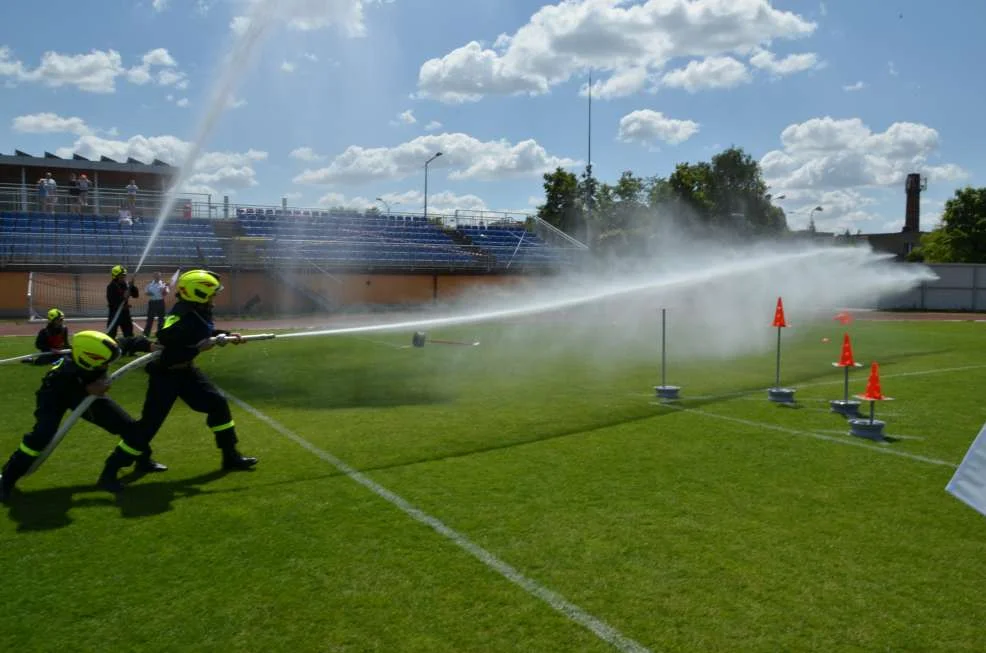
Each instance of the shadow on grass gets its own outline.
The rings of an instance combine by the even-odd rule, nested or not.
[[[146,476],[161,478],[158,474],[150,475],[132,472],[121,478],[127,489],[117,497],[99,489],[94,485],[81,485],[53,488],[30,492],[18,492],[9,500],[8,513],[10,519],[18,524],[17,532],[32,532],[54,530],[68,526],[73,522],[68,512],[74,509],[93,507],[117,507],[122,518],[141,518],[162,514],[172,510],[174,500],[206,495],[233,493],[264,487],[272,487],[334,477],[339,474],[327,474],[245,487],[205,490],[203,486],[218,480],[229,474],[250,474],[254,472],[228,472],[224,470],[216,470],[189,478],[139,483],[135,482]],[[93,492],[100,495],[76,497],[76,495],[91,495]]]
[[[211,375],[215,382],[248,403],[276,401],[280,406],[289,408],[312,409],[381,408],[422,405],[435,405],[452,403],[457,397],[452,388],[441,383],[441,375],[420,372],[409,373],[407,369],[351,367],[311,373],[301,370],[293,376],[276,378],[262,374],[248,374],[233,376],[222,374]]]

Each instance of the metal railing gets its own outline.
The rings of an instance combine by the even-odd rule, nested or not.
[[[165,191],[139,190],[132,200],[125,188],[91,186],[85,194],[73,195],[67,185],[59,184],[53,194],[43,197],[35,185],[0,184],[0,211],[52,214],[115,215],[121,210],[129,210],[134,216],[157,217],[168,196]],[[193,217],[200,218],[217,217],[221,206],[213,203],[209,194],[179,193],[169,217]]]

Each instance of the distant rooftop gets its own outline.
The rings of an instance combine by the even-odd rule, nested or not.
[[[43,156],[36,156],[16,149],[13,154],[7,154],[0,152],[0,165],[39,167],[52,167],[62,169],[74,169],[101,170],[111,172],[138,172],[168,175],[176,175],[179,169],[159,159],[154,159],[150,164],[130,157],[124,162],[117,161],[102,155],[97,162],[74,152],[71,158],[63,158],[49,152],[45,151]]]

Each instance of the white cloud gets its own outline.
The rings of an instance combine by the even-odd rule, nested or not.
[[[888,73],[892,76],[898,76],[898,72],[893,61],[889,61],[888,64]]]
[[[387,193],[379,196],[386,204],[362,196],[348,197],[343,194],[335,192],[326,193],[318,200],[317,205],[323,207],[342,207],[358,210],[364,210],[375,207],[384,212],[388,204],[393,213],[420,213],[423,209],[424,194],[419,191],[407,191],[402,193]],[[474,194],[458,195],[449,191],[437,192],[428,195],[428,206],[429,214],[454,214],[456,210],[484,211],[489,210],[484,200]]]
[[[361,36],[365,34],[364,15],[363,8],[365,0],[244,0],[244,14],[235,16],[230,23],[230,29],[239,34],[244,33],[254,20],[263,25],[278,23],[286,24],[288,28],[300,31],[311,31],[320,30],[331,26],[339,28],[350,36]],[[380,0],[366,0],[370,2],[375,2]]]
[[[853,84],[849,85],[845,85],[842,87],[844,91],[849,92],[853,92],[863,90],[867,86],[865,82],[861,81],[858,81]]]
[[[408,109],[399,114],[398,121],[403,124],[408,125],[414,124],[418,121],[413,114],[412,110]]]
[[[351,146],[332,160],[328,166],[317,170],[306,170],[294,179],[294,183],[307,184],[365,183],[374,180],[396,180],[423,173],[423,163],[435,153],[441,151],[444,155],[431,163],[431,170],[442,169],[450,170],[449,179],[489,180],[537,176],[558,167],[572,167],[580,162],[548,154],[542,146],[532,139],[514,143],[504,140],[482,141],[462,132],[422,136],[393,147],[364,148],[359,146]]]
[[[775,40],[809,37],[817,26],[794,12],[775,9],[768,0],[647,0],[632,3],[624,0],[564,0],[558,4],[542,7],[513,35],[500,35],[490,49],[474,40],[440,57],[426,61],[419,70],[418,95],[451,103],[475,101],[488,94],[541,94],[591,67],[611,74],[609,79],[599,81],[599,92],[612,98],[639,90],[648,78],[676,58],[720,58],[728,54],[748,55]],[[696,88],[711,87],[699,84]]]
[[[28,83],[40,83],[53,88],[74,87],[82,91],[97,93],[113,93],[116,89],[116,80],[120,77],[140,86],[154,80],[152,69],[159,69],[157,84],[170,85],[185,80],[185,74],[177,69],[177,64],[165,48],[159,48],[149,51],[142,56],[141,63],[129,69],[124,66],[122,56],[115,50],[94,50],[81,54],[63,54],[49,50],[43,54],[38,66],[32,69],[19,60],[14,59],[11,50],[6,47],[0,47],[0,77],[7,77],[7,84]]]
[[[593,98],[608,99],[624,97],[632,95],[644,88],[653,78],[646,67],[629,67],[613,73],[609,78],[592,82],[592,94]],[[583,84],[580,90],[580,95],[584,97],[588,95],[588,84]]]
[[[318,62],[318,57],[313,53],[307,52],[302,55],[306,60],[307,60],[314,63],[314,62]]]
[[[664,86],[681,88],[691,93],[706,89],[723,88],[731,88],[750,81],[752,77],[744,64],[730,57],[710,57],[700,61],[691,61],[685,67],[665,73],[661,80]]]
[[[157,159],[173,165],[181,165],[192,144],[172,135],[149,136],[137,135],[125,140],[120,140],[100,137],[87,128],[71,146],[56,149],[54,154],[66,159],[76,153],[91,159],[105,156],[118,161],[125,161],[130,157],[148,163]],[[196,162],[194,169],[185,186],[185,191],[211,193],[216,195],[258,185],[254,165],[269,158],[267,152],[250,149],[244,152],[203,152]]]
[[[301,161],[318,161],[324,159],[325,157],[316,153],[311,147],[303,146],[293,150],[288,154],[292,158]]]
[[[184,97],[177,100],[176,103],[177,106],[183,108],[187,107],[189,104],[188,98],[184,98]]]
[[[784,76],[821,67],[821,63],[817,55],[813,53],[792,54],[778,60],[775,54],[766,50],[760,50],[749,59],[749,63],[756,68],[766,71],[776,76]]]
[[[91,133],[90,129],[82,118],[76,117],[62,117],[53,113],[46,112],[35,114],[17,116],[12,121],[12,129],[17,132],[26,133],[69,133],[80,135]]]
[[[939,151],[939,133],[925,124],[901,122],[892,124],[884,132],[874,132],[858,118],[842,119],[823,117],[788,126],[781,133],[782,149],[768,152],[760,161],[765,179],[776,195],[786,195],[788,201],[801,200],[812,206],[820,203],[825,209],[824,216],[815,215],[816,222],[858,221],[874,217],[859,208],[871,202],[868,193],[896,187],[902,188],[906,174],[916,172],[927,175],[930,181],[953,182],[963,178],[968,174],[955,164],[933,164],[929,162]]]
[[[618,137],[621,141],[648,144],[657,141],[662,141],[671,145],[681,144],[699,131],[699,123],[689,120],[671,119],[656,111],[650,110],[636,110],[622,117],[619,123]]]
[[[167,6],[169,0],[152,0],[152,7],[155,11],[160,12],[164,10]]]
[[[432,120],[423,128],[427,131],[434,131],[439,129],[442,127],[442,123],[436,120]]]
[[[247,101],[241,98],[237,98],[231,95],[227,100],[226,105],[226,109],[231,110],[240,108],[246,105]]]
[[[283,61],[280,66],[280,70],[287,73],[292,73],[296,69],[295,64],[287,61]]]

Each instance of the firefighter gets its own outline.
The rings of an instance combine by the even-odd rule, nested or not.
[[[106,394],[110,387],[108,372],[109,365],[120,357],[123,344],[98,331],[81,331],[73,337],[70,356],[58,359],[44,378],[36,396],[35,425],[10,457],[0,473],[0,500],[5,501],[9,498],[18,480],[25,475],[36,459],[40,456],[57,432],[65,411],[74,410],[88,395],[98,395],[81,417],[109,432],[122,438],[120,447],[127,452],[131,462],[143,454],[145,449],[136,420]],[[153,346],[145,337],[126,342],[127,347],[137,350],[150,351]]]
[[[226,470],[248,470],[258,463],[257,458],[244,456],[236,449],[238,440],[228,401],[202,371],[195,366],[194,360],[200,352],[210,349],[214,344],[209,338],[222,335],[235,344],[241,344],[240,334],[214,328],[212,313],[214,297],[223,289],[217,273],[204,270],[192,270],[180,275],[176,287],[176,301],[156,339],[162,349],[158,359],[149,363],[145,369],[149,377],[149,381],[139,425],[142,441],[147,443],[148,455],[151,442],[161,427],[177,399],[181,399],[192,410],[206,414],[206,424],[213,431],[216,445],[221,451],[222,468]]]
[[[59,308],[51,308],[47,313],[48,323],[40,329],[36,337],[35,346],[42,354],[21,361],[26,364],[45,365],[53,363],[62,357],[59,351],[69,348],[69,332],[64,322],[64,314]]]
[[[129,338],[133,336],[133,324],[130,312],[129,298],[138,298],[139,291],[132,281],[128,283],[127,278],[127,269],[121,265],[115,265],[111,270],[112,281],[106,287],[106,298],[108,306],[107,334],[115,339],[118,326],[124,337]]]

